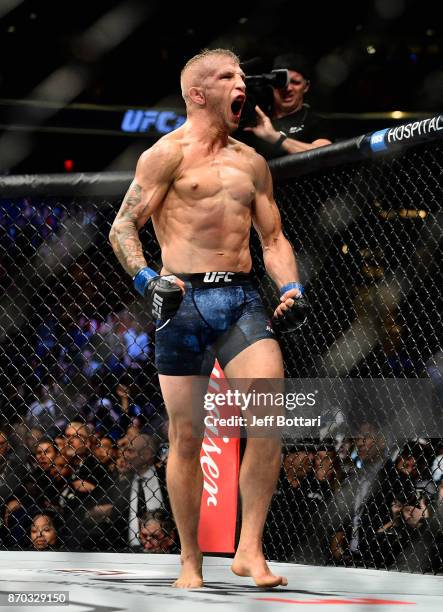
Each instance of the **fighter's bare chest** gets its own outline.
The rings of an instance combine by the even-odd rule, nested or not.
[[[255,191],[253,176],[246,163],[234,163],[221,159],[213,159],[203,163],[198,161],[193,162],[190,160],[184,167],[174,183],[174,189],[179,197],[186,200],[195,200],[221,197],[231,199],[247,205],[254,199]]]

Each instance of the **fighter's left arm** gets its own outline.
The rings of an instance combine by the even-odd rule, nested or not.
[[[254,165],[256,169],[256,193],[252,208],[252,222],[259,235],[263,251],[264,264],[267,272],[281,292],[281,302],[274,312],[274,316],[279,316],[293,306],[295,298],[301,297],[303,290],[299,280],[299,275],[295,255],[291,245],[283,234],[280,214],[273,195],[272,179],[269,168],[263,157],[255,154]]]

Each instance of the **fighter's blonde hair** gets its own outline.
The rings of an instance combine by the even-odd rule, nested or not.
[[[228,49],[217,48],[215,49],[204,49],[199,53],[189,59],[184,66],[181,72],[181,79],[180,77],[182,96],[186,103],[188,101],[184,85],[185,75],[195,66],[209,58],[219,56],[224,56],[234,61],[235,63],[240,64],[240,58],[232,51]]]

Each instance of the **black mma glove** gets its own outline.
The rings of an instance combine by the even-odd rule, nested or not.
[[[288,291],[295,288],[300,290],[301,294],[299,297],[292,297],[294,303],[292,307],[290,307],[279,316],[273,318],[273,327],[282,333],[290,333],[296,330],[306,321],[308,312],[310,308],[307,298],[303,296],[304,288],[300,283],[293,282],[285,285],[280,289],[280,296],[282,296]]]
[[[134,286],[139,293],[147,300],[149,312],[154,319],[170,319],[175,315],[179,308],[184,296],[183,292],[179,286],[174,282],[175,276],[171,275],[160,276],[148,267],[145,267],[138,271],[134,279]]]

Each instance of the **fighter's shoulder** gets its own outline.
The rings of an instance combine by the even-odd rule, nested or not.
[[[258,153],[254,148],[247,145],[243,143],[239,143],[242,147],[242,151],[246,158],[247,158],[253,169],[255,177],[257,184],[261,184],[264,180],[265,183],[270,173],[269,168],[267,162],[263,156]]]
[[[258,169],[261,170],[265,169],[267,167],[267,163],[264,157],[258,153],[254,148],[246,144],[231,137],[231,145],[235,147],[239,153],[240,153],[251,163]]]
[[[254,169],[255,183],[258,190],[266,192],[272,191],[272,178],[270,170],[267,162],[265,158],[254,150],[253,155],[251,158],[251,162]]]
[[[171,172],[179,166],[183,158],[183,147],[180,140],[168,134],[156,141],[150,148],[145,150],[140,156],[137,167],[141,170],[148,170],[152,171],[153,167],[157,168],[166,172]]]
[[[229,144],[233,149],[237,151],[237,152],[249,157],[255,154],[255,150],[250,146],[230,136],[229,139]]]

